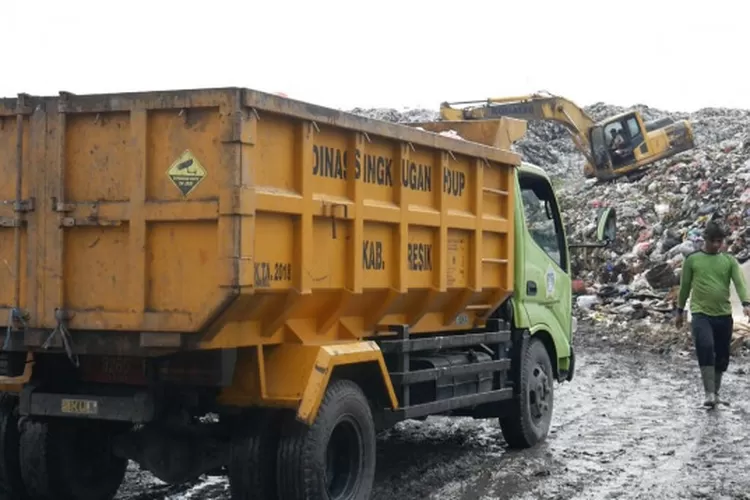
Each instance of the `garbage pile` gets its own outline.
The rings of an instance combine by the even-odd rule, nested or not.
[[[673,314],[684,257],[702,247],[702,231],[709,220],[717,220],[730,232],[726,250],[743,263],[750,260],[750,123],[750,111],[706,109],[687,117],[693,122],[697,138],[697,148],[659,163],[640,179],[630,181],[625,179],[605,184],[590,182],[562,187],[559,192],[569,237],[573,240],[592,241],[597,210],[609,206],[617,208],[618,239],[610,249],[593,251],[579,250],[571,255],[573,274],[579,279],[574,286],[576,311],[579,319],[588,319],[606,326],[606,330],[625,332],[619,340],[641,342],[660,346],[689,344],[690,337],[672,326]],[[750,347],[750,332],[740,323],[734,348]]]
[[[416,108],[404,108],[400,111],[393,108],[355,108],[348,111],[350,113],[378,120],[396,123],[411,123],[433,121],[438,120],[440,115],[438,111]]]
[[[701,232],[709,220],[719,220],[730,232],[726,247],[741,263],[750,260],[750,110],[707,108],[694,113],[671,113],[641,105],[629,109],[637,109],[647,121],[668,117],[691,120],[696,134],[697,148],[657,163],[640,178],[622,179],[608,183],[582,179],[583,156],[576,150],[568,132],[560,125],[549,122],[530,122],[526,137],[513,146],[524,158],[546,169],[555,180],[564,214],[568,237],[572,241],[594,241],[597,212],[604,207],[616,207],[617,213],[618,239],[608,249],[574,249],[571,254],[572,273],[574,278],[574,309],[580,321],[590,321],[605,328],[593,328],[591,332],[618,332],[613,342],[638,343],[659,347],[686,347],[691,341],[689,335],[674,328],[672,312],[675,304],[683,259],[702,245]],[[439,114],[429,110],[373,110],[355,109],[354,113],[395,122],[433,121]],[[585,110],[596,120],[629,110],[597,102]],[[750,329],[739,326],[735,348],[750,347]]]

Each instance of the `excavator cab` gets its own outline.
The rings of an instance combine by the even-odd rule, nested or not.
[[[615,175],[623,174],[635,168],[639,158],[645,156],[648,152],[648,144],[645,140],[645,127],[640,118],[639,114],[635,112],[626,113],[596,124],[589,130],[589,141],[591,145],[595,169],[600,173],[610,171]]]
[[[694,136],[691,124],[685,120],[678,121],[668,118],[648,122],[644,122],[640,113],[635,110],[606,119],[591,126],[588,132],[588,141],[591,148],[593,167],[587,164],[585,173],[588,177],[611,178],[632,173],[640,170],[645,166],[659,160],[693,148],[695,144]]]

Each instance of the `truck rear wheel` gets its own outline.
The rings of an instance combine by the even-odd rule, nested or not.
[[[99,422],[89,421],[60,421],[46,422],[29,420],[22,428],[20,443],[20,455],[21,473],[31,497],[40,500],[110,500],[114,498],[123,480],[128,460],[114,456],[112,449],[112,433]]]
[[[240,421],[241,426],[233,438],[231,449],[231,455],[228,472],[232,500],[276,500],[277,496],[276,477],[276,459],[280,432],[279,411],[270,410],[260,412]]]
[[[348,380],[337,380],[330,384],[313,425],[309,427],[295,420],[293,414],[284,422],[278,456],[278,478],[279,496],[280,500],[305,499],[338,500],[365,500],[369,498],[374,479],[376,460],[375,428],[371,411],[367,398],[357,384]]]
[[[519,387],[519,392],[514,400],[510,413],[500,419],[500,423],[503,435],[510,448],[522,449],[532,447],[544,440],[549,432],[553,410],[553,399],[554,394],[552,365],[547,350],[542,341],[533,337],[529,342],[525,351],[521,357],[520,371],[518,375]]]
[[[0,394],[0,500],[24,500],[28,498],[21,474],[19,457],[20,441],[20,435],[18,429],[18,398],[8,394]]]

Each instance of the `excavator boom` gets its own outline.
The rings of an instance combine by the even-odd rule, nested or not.
[[[495,119],[505,116],[531,121],[536,120],[551,120],[562,124],[574,134],[579,134],[583,133],[594,125],[594,121],[586,112],[571,101],[561,97],[539,93],[522,96],[501,98],[492,98],[482,101],[468,101],[441,104],[441,118],[445,120],[464,120]],[[471,107],[459,108],[453,108],[457,105],[468,105]]]
[[[591,147],[587,135],[594,123],[590,116],[582,109],[567,99],[549,94],[538,93],[523,96],[500,98],[492,98],[482,101],[467,101],[441,104],[441,119],[453,121],[462,120],[495,120],[505,116],[529,121],[538,120],[550,120],[564,125],[570,133],[576,147],[586,158],[590,164],[594,164]],[[469,106],[462,108],[456,108],[452,106]]]

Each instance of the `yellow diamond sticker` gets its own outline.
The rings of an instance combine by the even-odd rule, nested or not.
[[[186,196],[195,189],[202,180],[207,176],[207,172],[190,150],[185,150],[169,168],[167,174],[175,186],[182,192],[183,196]]]

